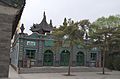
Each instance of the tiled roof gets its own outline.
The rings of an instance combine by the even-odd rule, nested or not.
[[[40,24],[33,24],[33,25],[30,30],[33,32],[39,32],[40,31],[49,32],[53,30],[52,23],[52,21],[49,25],[46,21],[46,16],[44,11],[44,15],[43,19]]]

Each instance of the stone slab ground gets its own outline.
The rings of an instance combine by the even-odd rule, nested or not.
[[[14,68],[13,70],[11,66],[10,69],[9,78],[7,79],[120,79],[120,71],[118,71],[106,72],[106,75],[99,74],[102,72],[77,72],[71,73],[74,75],[72,76],[63,76],[67,73],[38,73],[24,74],[17,74],[15,70],[14,72]]]

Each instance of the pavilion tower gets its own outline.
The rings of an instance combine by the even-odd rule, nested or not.
[[[30,30],[33,32],[36,32],[40,34],[50,33],[53,29],[52,22],[52,20],[50,20],[50,24],[47,23],[46,18],[45,12],[44,11],[43,18],[40,24],[33,24],[33,25]]]

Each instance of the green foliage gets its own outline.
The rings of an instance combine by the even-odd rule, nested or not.
[[[58,38],[62,38],[62,40],[67,41],[65,40],[70,41],[70,44],[63,45],[66,47],[66,46],[70,46],[71,50],[71,53],[74,53],[73,52],[73,46],[76,42],[77,41],[81,40],[82,38],[83,40],[83,36],[81,32],[84,32],[80,30],[79,27],[79,23],[77,22],[74,23],[74,21],[70,19],[67,21],[67,20],[65,17],[63,24],[64,25],[62,25],[58,28],[54,29],[53,34],[54,36]],[[70,53],[69,63],[68,74],[69,75],[70,75],[70,71],[71,63],[72,62],[71,59],[71,55]]]
[[[110,16],[107,18],[105,17],[99,18],[94,22],[91,24],[90,29],[90,33],[89,31],[91,41],[92,41],[94,45],[100,48],[104,51],[106,52],[104,53],[108,53],[115,49],[116,47],[116,49],[114,50],[119,51],[120,47],[120,16],[118,15],[116,16]],[[114,61],[110,61],[112,60],[114,60],[110,58],[112,57],[107,56],[109,57],[104,58],[106,59],[106,64],[107,62],[106,66],[109,68],[115,69],[119,69],[119,61],[118,63],[119,58],[115,58]]]
[[[117,52],[120,48],[120,15],[115,15],[117,16],[102,17],[97,19],[96,21],[91,24],[89,21],[90,20],[85,19],[78,22],[74,22],[73,20],[69,19],[68,20],[65,18],[63,23],[64,24],[59,27],[60,28],[55,28],[53,32],[53,35],[58,38],[56,39],[63,40],[69,40],[71,44],[70,43],[71,47],[75,44],[76,45],[83,45],[81,46],[88,48],[86,49],[90,49],[94,47],[97,47],[102,50],[100,51],[105,51],[106,55],[109,51],[110,53],[115,47]],[[114,61],[113,61],[112,57],[109,57],[109,55],[106,59],[107,65],[106,65],[108,68],[119,69],[119,65],[118,65],[119,63],[118,62],[120,58],[118,58],[116,57]],[[89,44],[85,44],[85,40],[89,41]]]
[[[64,39],[65,40],[70,40],[72,44],[81,39],[82,41],[83,37],[84,32],[83,34],[84,31],[79,29],[79,23],[77,22],[74,23],[74,21],[70,19],[67,21],[67,20],[65,17],[63,24],[64,25],[62,25],[58,28],[54,29],[53,34],[55,37]],[[66,38],[65,39],[65,37],[66,37]]]
[[[81,20],[79,23],[83,30],[86,31],[86,30],[90,25],[91,24],[89,20],[87,19],[83,19],[85,20]]]
[[[103,41],[105,41],[105,36],[106,34],[106,39],[109,43],[113,40],[116,39],[117,40],[118,39],[119,41],[120,27],[120,16],[110,16],[107,18],[104,17],[100,18],[91,24],[90,28],[90,32],[89,33],[91,38],[100,42],[101,41],[105,42]]]

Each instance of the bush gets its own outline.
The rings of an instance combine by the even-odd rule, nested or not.
[[[115,70],[119,70],[120,72],[120,55],[116,55],[115,57],[114,55],[113,62],[113,66]]]
[[[120,55],[118,54],[113,54],[111,55],[106,55],[105,67],[106,67],[112,70],[119,70],[120,72]]]

